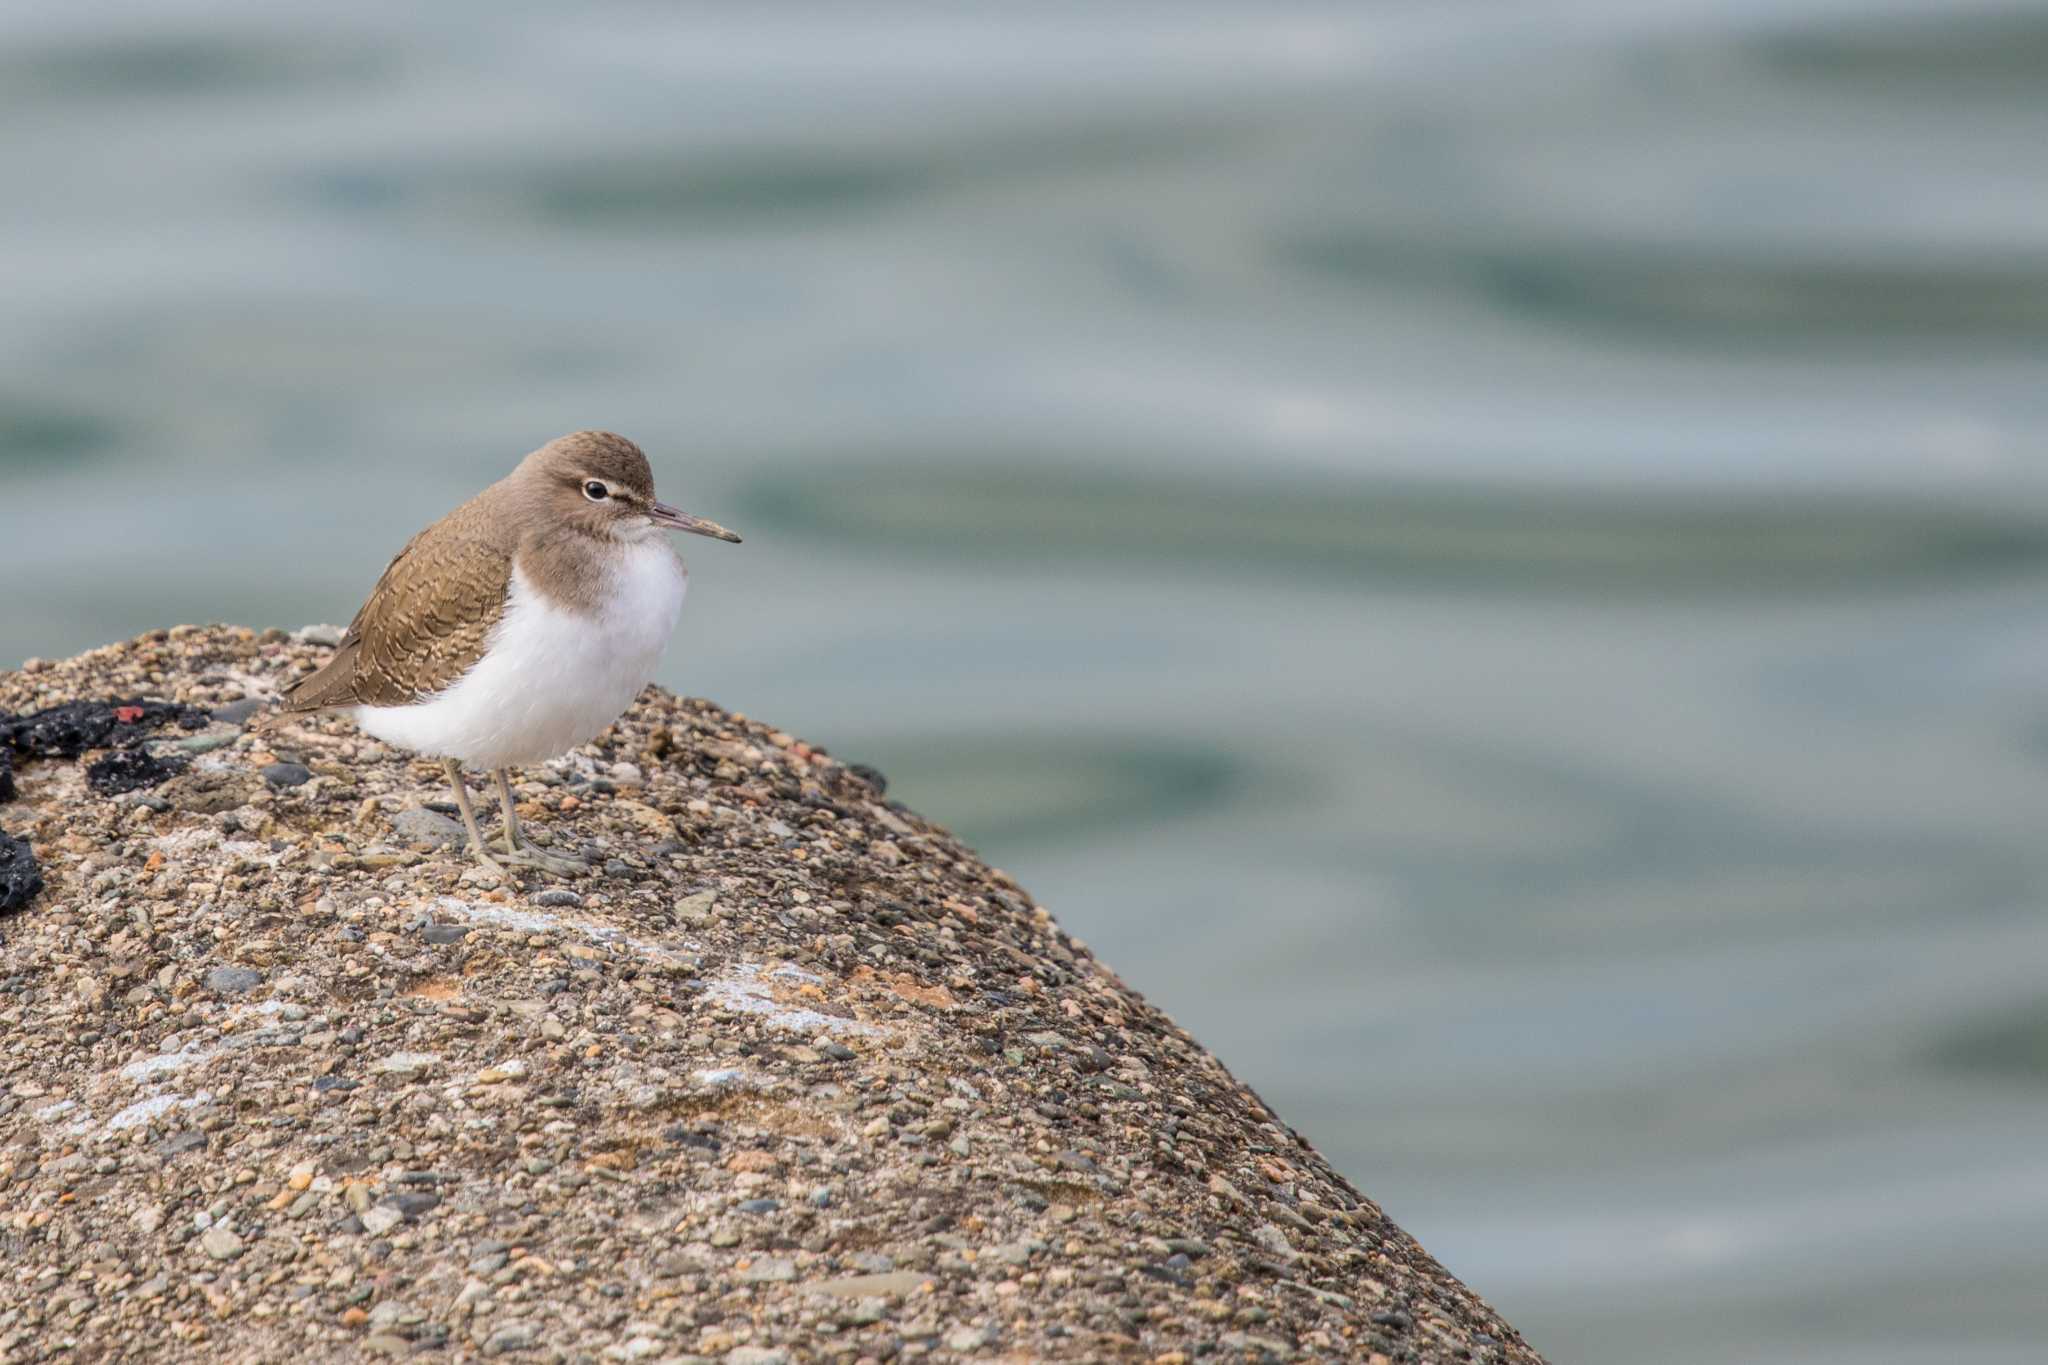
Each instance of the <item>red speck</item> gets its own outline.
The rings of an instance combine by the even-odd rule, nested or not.
[[[117,722],[124,724],[133,724],[144,716],[144,709],[139,706],[131,706],[114,707],[114,715]]]

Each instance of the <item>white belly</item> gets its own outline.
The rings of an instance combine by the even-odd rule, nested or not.
[[[682,564],[664,540],[629,547],[604,611],[591,616],[563,608],[538,593],[515,566],[506,611],[491,636],[483,658],[454,684],[425,702],[399,707],[356,707],[356,724],[376,738],[426,755],[452,757],[474,768],[486,769],[540,762],[589,741],[619,717],[650,680],[679,617],[688,581]]]

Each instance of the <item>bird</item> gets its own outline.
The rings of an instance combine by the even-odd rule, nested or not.
[[[475,859],[502,878],[508,862],[562,875],[587,870],[586,864],[545,854],[523,842],[507,769],[550,759],[592,739],[621,715],[650,680],[680,616],[688,572],[665,534],[675,530],[739,544],[741,537],[717,523],[657,501],[651,465],[639,445],[610,431],[580,430],[553,440],[524,457],[512,472],[414,536],[389,563],[328,661],[284,692],[284,713],[348,712],[360,730],[390,745],[444,761]],[[503,808],[503,849],[495,854],[483,836],[463,778],[465,766],[491,773]]]

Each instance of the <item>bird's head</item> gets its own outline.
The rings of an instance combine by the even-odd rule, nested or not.
[[[681,511],[657,500],[649,460],[635,443],[613,433],[586,429],[558,438],[528,456],[514,475],[559,524],[605,540],[638,541],[666,531],[681,531],[738,543],[742,538],[716,523]]]

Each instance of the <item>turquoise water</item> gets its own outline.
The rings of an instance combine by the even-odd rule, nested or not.
[[[60,654],[175,620],[344,620],[403,537],[561,430],[604,424],[649,447],[667,499],[740,528],[745,546],[689,545],[695,589],[662,681],[765,717],[890,774],[893,792],[959,828],[1201,1037],[1559,1362],[2036,1362],[2048,1303],[2048,385],[2048,9],[1858,3],[1648,4],[671,8],[365,4],[321,15],[215,2],[106,13],[9,4],[1,31],[0,658]]]

